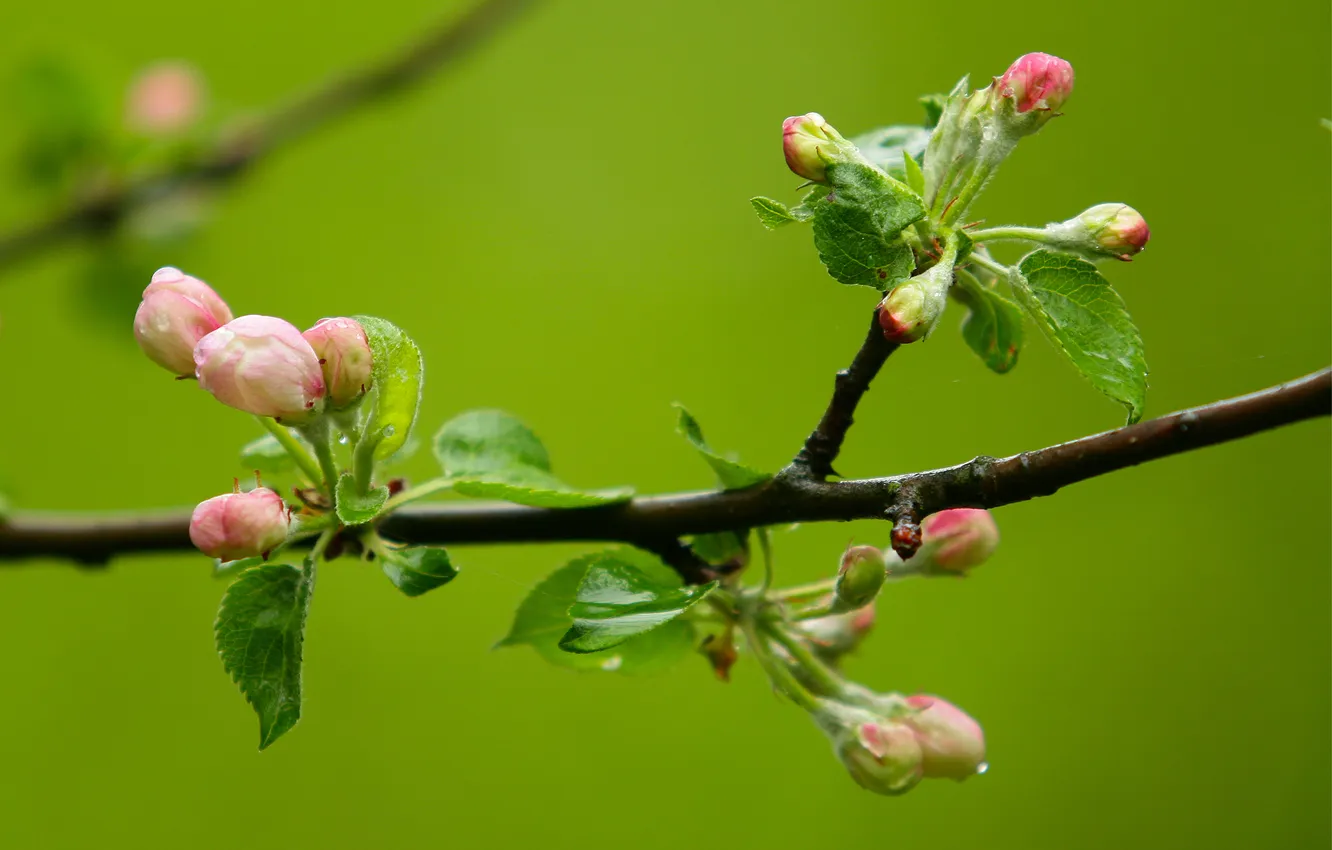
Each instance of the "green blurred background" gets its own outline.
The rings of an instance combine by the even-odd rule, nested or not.
[[[986,725],[992,770],[967,784],[928,783],[900,800],[875,797],[853,786],[814,727],[743,662],[730,686],[717,684],[701,659],[653,680],[563,672],[523,648],[491,652],[529,586],[583,546],[457,548],[464,574],[448,589],[408,601],[373,568],[340,561],[323,570],[308,633],[305,719],[269,752],[256,752],[256,720],[219,667],[209,627],[222,589],[200,555],[131,558],[91,573],[53,562],[0,570],[0,845],[8,847],[774,847],[924,844],[937,848],[1328,847],[1332,690],[1328,423],[1321,420],[1113,475],[997,512],[1005,545],[970,581],[897,584],[882,601],[879,632],[850,668],[870,686],[945,694]],[[866,0],[636,3],[547,2],[458,69],[278,154],[222,199],[197,239],[137,262],[178,265],[214,284],[238,311],[278,314],[304,327],[323,315],[376,312],[408,328],[427,354],[426,432],[460,409],[493,405],[519,413],[545,437],[562,477],[586,486],[632,483],[645,493],[708,486],[709,473],[673,431],[672,401],[688,403],[715,444],[770,470],[791,457],[859,341],[874,294],[836,285],[822,272],[806,232],[764,232],[745,203],[752,194],[797,197],[777,146],[783,117],[817,109],[846,133],[919,118],[916,96],[1001,72],[1017,54],[1041,49],[1070,59],[1079,78],[1065,117],[1019,148],[977,209],[992,222],[1045,223],[1103,201],[1130,201],[1152,223],[1152,246],[1137,262],[1107,269],[1142,328],[1152,369],[1149,415],[1249,391],[1325,366],[1329,358],[1329,135],[1317,122],[1332,111],[1327,2],[1000,5],[966,0],[945,7]],[[21,508],[111,510],[187,505],[227,488],[253,424],[146,362],[129,335],[135,292],[111,320],[92,307],[115,283],[90,272],[93,250],[70,245],[0,277],[0,356],[6,364],[0,480]],[[221,110],[257,108],[385,51],[457,6],[411,0],[354,4],[10,2],[0,13],[0,75],[10,78],[35,55],[62,56],[115,99],[138,68],[164,57],[197,62]],[[1120,424],[1121,410],[1085,384],[1037,337],[1009,376],[991,375],[961,341],[953,315],[936,338],[896,355],[865,404],[838,468],[852,476],[888,474],[1029,449]],[[779,537],[779,577],[790,582],[828,575],[846,541],[885,543],[883,525],[813,526]],[[0,194],[0,222],[16,222],[40,207],[29,193]],[[0,121],[0,161],[12,161],[22,128]],[[424,452],[408,468],[419,479],[432,471]]]

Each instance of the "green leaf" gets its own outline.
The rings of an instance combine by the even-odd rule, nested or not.
[[[364,524],[376,518],[389,498],[389,490],[383,486],[371,488],[368,492],[363,494],[358,491],[354,476],[350,473],[343,473],[337,482],[335,502],[335,510],[339,520],[345,525],[351,526]]]
[[[799,221],[789,208],[777,201],[764,197],[756,197],[749,200],[761,223],[767,228],[772,230],[787,224]]]
[[[910,125],[899,125],[880,128],[857,136],[851,139],[866,159],[898,180],[906,180],[907,172],[904,168],[904,156],[918,161],[925,151],[930,135],[929,129]]]
[[[937,125],[942,115],[948,100],[948,96],[941,94],[924,95],[918,99],[926,114],[925,128],[931,129]]]
[[[240,453],[240,463],[242,468],[270,475],[278,475],[294,471],[296,467],[292,458],[272,434],[267,434],[249,442],[242,447]]]
[[[388,458],[406,443],[417,414],[421,396],[423,376],[423,361],[418,347],[401,329],[386,320],[369,316],[354,316],[366,334],[373,360],[372,370],[373,408],[366,426],[364,439],[378,440],[374,455],[379,461]]]
[[[731,562],[747,563],[749,555],[748,531],[729,531],[693,536],[688,542],[692,551],[710,565],[717,566]]]
[[[660,584],[631,564],[604,558],[589,567],[578,589],[574,603],[568,611],[574,622],[558,645],[567,652],[584,653],[605,650],[664,625],[678,617],[701,600],[717,586],[716,581],[700,586],[680,587]]]
[[[885,292],[909,278],[914,267],[914,257],[911,250],[899,236],[904,229],[925,216],[924,202],[904,184],[889,177],[877,169],[860,163],[830,163],[827,171],[833,190],[812,204],[814,241],[820,257],[832,277],[843,284],[867,286]]]
[[[1090,262],[1068,255],[1041,250],[1027,255],[1009,278],[1021,304],[1050,340],[1097,389],[1128,407],[1130,424],[1140,419],[1145,401],[1147,368],[1142,340],[1121,298]]]
[[[385,574],[399,590],[409,597],[416,597],[450,582],[458,573],[445,549],[437,547],[421,546],[403,548],[385,547],[381,550],[382,568]]]
[[[575,602],[578,589],[591,565],[605,561],[631,564],[662,586],[679,587],[679,580],[675,573],[653,556],[640,550],[624,547],[579,557],[553,572],[531,590],[519,607],[509,633],[496,647],[530,645],[548,662],[571,669],[611,671],[629,674],[647,674],[664,670],[693,652],[696,635],[693,624],[685,619],[672,620],[659,628],[629,640],[609,650],[590,653],[570,653],[559,648],[559,641],[574,624],[567,611]]]
[[[246,571],[229,587],[223,599],[215,626],[217,648],[226,670],[260,718],[260,750],[265,749],[297,723],[301,709],[301,672],[304,631],[313,585],[313,571],[305,571],[283,564],[267,564]]]
[[[571,487],[552,474],[547,451],[535,434],[516,417],[499,410],[478,410],[461,414],[446,423],[435,436],[434,451],[445,475],[453,481],[453,491],[461,495],[482,498],[494,498],[537,507],[588,507],[618,503],[633,498],[632,488],[591,491],[583,491]]]
[[[727,490],[747,488],[768,481],[771,476],[719,455],[708,445],[697,421],[682,404],[674,404],[678,412],[677,431],[686,438],[712,468],[722,488]]]
[[[919,195],[923,194],[925,187],[924,175],[918,162],[909,152],[903,150],[903,164],[904,180],[911,189]]]
[[[976,352],[990,369],[1001,374],[1011,370],[1016,364],[1024,339],[1024,317],[1021,309],[994,290],[983,287],[968,274],[960,273],[953,291],[959,300],[968,306],[969,312],[962,326],[962,334],[969,347]]]

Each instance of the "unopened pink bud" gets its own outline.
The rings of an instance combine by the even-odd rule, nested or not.
[[[231,320],[232,314],[228,306],[207,284],[172,267],[157,270],[145,291],[134,320],[134,335],[140,347],[151,360],[179,376],[185,377],[194,375],[193,351],[200,339]]]
[[[134,129],[145,134],[157,135],[174,133],[184,129],[194,122],[200,113],[203,99],[203,86],[198,72],[188,64],[176,62],[166,62],[151,67],[142,72],[131,85],[127,100],[127,123]]]
[[[927,516],[921,524],[923,543],[916,557],[926,558],[937,568],[952,572],[962,573],[983,563],[996,551],[999,541],[999,530],[988,510],[981,509],[959,508],[946,510]]]
[[[1145,247],[1150,236],[1150,230],[1144,218],[1135,209],[1123,204],[1100,204],[1089,209],[1076,218],[1085,227],[1091,239],[1100,251],[1124,261],[1128,261]]]
[[[1074,72],[1071,65],[1063,59],[1043,53],[1030,53],[1021,57],[1012,64],[1000,79],[996,87],[1001,97],[1013,97],[1018,114],[1037,110],[1056,113],[1070,95],[1074,85]]]
[[[826,661],[835,663],[844,655],[855,650],[861,644],[872,629],[876,619],[876,605],[872,602],[863,607],[850,612],[805,620],[800,625],[802,630],[808,637],[816,653]]]
[[[898,344],[907,344],[923,338],[931,327],[928,314],[926,297],[919,287],[907,284],[897,287],[879,305],[878,318],[885,337],[890,342]]]
[[[372,356],[366,336],[360,324],[353,319],[340,317],[322,319],[302,335],[318,357],[330,401],[334,408],[343,408],[362,397],[371,386]]]
[[[883,719],[861,721],[847,729],[836,742],[837,754],[855,781],[866,789],[879,794],[894,795],[908,791],[925,775],[923,768],[923,751],[913,730],[906,725]]]
[[[918,711],[903,718],[903,722],[913,730],[922,754],[922,776],[929,778],[949,778],[961,780],[985,771],[985,745],[983,732],[979,724],[963,711],[947,701],[934,696],[917,695],[906,698],[907,704]]]
[[[826,164],[839,155],[848,143],[820,114],[811,112],[805,115],[789,117],[783,122],[783,148],[788,167],[797,175],[813,182],[826,182]]]
[[[290,523],[290,513],[280,496],[272,490],[262,487],[246,493],[230,493],[211,498],[199,504],[192,514],[189,530],[191,540],[196,547],[209,556],[228,561],[264,555],[286,540]]]
[[[320,413],[325,389],[322,369],[313,349],[296,328],[283,319],[250,314],[229,322],[201,339],[193,355],[200,386],[226,405],[260,416],[269,416],[289,424],[299,424]]]

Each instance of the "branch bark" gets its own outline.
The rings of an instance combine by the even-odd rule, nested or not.
[[[187,160],[162,170],[75,200],[45,217],[0,234],[0,270],[81,234],[109,229],[137,206],[196,184],[225,183],[237,178],[264,155],[414,83],[467,55],[533,2],[533,0],[483,0],[461,18],[431,30],[383,60],[354,71],[280,107],[253,125],[218,140],[212,147]]]
[[[641,497],[619,505],[587,509],[546,509],[491,502],[453,502],[405,508],[383,519],[380,531],[394,539],[416,544],[483,544],[570,541],[614,541],[649,546],[688,535],[775,524],[924,515],[951,507],[972,506],[992,508],[1051,494],[1065,486],[1149,461],[1243,437],[1299,421],[1332,414],[1332,368],[1260,392],[1169,414],[1160,418],[1003,459],[980,457],[959,466],[889,477],[828,483],[789,474],[748,490],[695,492]],[[83,564],[102,564],[117,555],[189,549],[188,511],[145,517],[16,516],[0,525],[0,562],[32,558],[67,558]]]

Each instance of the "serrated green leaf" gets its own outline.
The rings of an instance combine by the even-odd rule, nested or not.
[[[998,373],[1005,373],[1015,366],[1024,340],[1024,315],[1020,308],[993,290],[983,287],[967,274],[959,274],[953,292],[970,310],[962,326],[962,334],[967,344],[989,368]]]
[[[575,603],[577,591],[590,566],[607,558],[633,565],[657,583],[668,587],[679,586],[678,576],[658,559],[640,550],[624,547],[579,557],[553,572],[532,589],[519,607],[509,633],[496,647],[530,645],[546,660],[558,666],[585,671],[597,670],[630,674],[647,674],[663,670],[691,654],[694,648],[695,632],[693,624],[686,620],[676,619],[653,631],[629,640],[609,650],[580,654],[567,652],[559,648],[559,642],[573,624],[567,610]]]
[[[910,125],[895,125],[876,129],[850,139],[864,157],[871,163],[899,180],[906,180],[907,173],[904,167],[904,157],[918,159],[924,154],[931,132],[926,128]]]
[[[375,458],[382,461],[392,455],[406,443],[416,417],[421,397],[423,374],[422,356],[414,341],[395,325],[383,319],[369,316],[354,316],[365,332],[372,355],[372,378],[373,406],[366,426],[364,439],[376,439]]]
[[[713,470],[722,488],[727,490],[751,487],[769,480],[771,476],[720,455],[713,450],[706,441],[697,421],[682,404],[674,404],[678,412],[677,430],[698,451]]]
[[[1142,339],[1121,298],[1090,262],[1068,255],[1041,250],[1026,255],[1010,278],[1014,292],[1022,305],[1048,338],[1096,388],[1129,408],[1129,424],[1140,420],[1145,401],[1147,367]]]
[[[435,436],[434,451],[446,477],[450,478],[457,494],[479,498],[494,498],[537,507],[590,507],[626,501],[634,496],[632,488],[586,491],[571,487],[552,474],[547,451],[535,434],[516,417],[499,410],[479,410],[463,413],[446,423]]]
[[[750,199],[750,203],[761,223],[770,230],[798,221],[789,208],[777,201],[764,197],[755,197]]]
[[[223,599],[215,626],[217,648],[226,670],[260,718],[260,750],[265,749],[298,722],[301,710],[301,672],[304,631],[313,585],[313,571],[303,571],[286,564],[267,564],[246,571],[229,587]]]
[[[908,279],[914,268],[914,257],[910,248],[900,237],[902,230],[925,216],[924,202],[906,186],[875,168],[856,162],[830,163],[827,171],[832,190],[812,204],[814,241],[820,257],[832,277],[843,284],[867,286],[883,292]]]
[[[263,474],[276,475],[288,473],[296,470],[295,462],[272,434],[266,434],[251,441],[242,447],[240,453],[240,464],[243,469],[258,471]]]
[[[715,581],[704,585],[683,587],[660,584],[631,564],[611,558],[603,558],[589,566],[568,613],[574,622],[559,643],[560,648],[572,653],[585,653],[602,651],[649,632],[675,619],[704,598],[718,585]]]
[[[340,521],[345,525],[352,526],[367,523],[375,519],[389,498],[389,490],[383,486],[375,487],[363,494],[358,491],[354,476],[350,473],[343,473],[337,482],[335,501],[335,511]]]
[[[458,569],[454,567],[446,550],[438,547],[419,546],[402,548],[388,547],[381,550],[383,572],[400,591],[410,597],[415,597],[448,583],[458,575]]]

